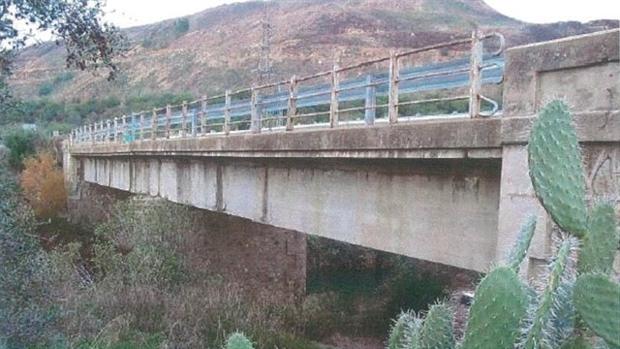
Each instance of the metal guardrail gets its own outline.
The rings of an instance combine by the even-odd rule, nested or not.
[[[394,124],[405,119],[399,115],[399,107],[429,103],[460,101],[468,101],[470,118],[492,116],[498,111],[498,103],[480,93],[482,84],[501,83],[503,76],[503,60],[500,56],[505,47],[504,37],[500,33],[481,34],[475,30],[470,38],[441,43],[398,53],[392,51],[389,56],[344,67],[334,64],[332,70],[301,77],[293,76],[290,80],[277,82],[234,91],[228,90],[223,95],[205,96],[198,100],[131,114],[83,126],[73,130],[70,135],[71,143],[131,142],[140,140],[177,137],[194,137],[212,134],[228,134],[235,132],[292,131],[296,128],[315,127],[327,127],[334,128],[344,125],[372,125],[379,121]],[[401,69],[402,60],[420,53],[447,48],[471,44],[470,58],[413,68]],[[470,92],[466,95],[416,100],[399,100],[399,96],[418,92],[468,87]],[[388,73],[370,74],[354,79],[340,80],[342,74],[376,65],[388,62]],[[498,50],[484,55],[484,40],[492,38],[498,39]],[[318,79],[329,79],[329,83],[315,84],[305,87],[301,85]],[[493,106],[489,112],[481,112],[482,100]],[[357,114],[353,120],[342,120],[342,114]],[[377,117],[378,108],[388,108],[382,117]],[[341,109],[342,103],[347,103],[352,105]]]

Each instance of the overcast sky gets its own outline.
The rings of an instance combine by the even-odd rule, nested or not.
[[[584,21],[603,18],[610,19],[620,19],[620,0],[486,0],[487,3],[503,14],[524,21],[538,23],[573,20]],[[207,8],[241,1],[227,0],[178,0],[168,1],[146,0],[107,0],[108,19],[121,27],[126,27],[156,22],[165,19],[179,17],[202,11]]]

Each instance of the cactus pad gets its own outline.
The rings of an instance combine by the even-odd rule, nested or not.
[[[585,274],[577,278],[574,288],[573,300],[577,311],[581,317],[592,331],[605,340],[611,348],[620,349],[620,284],[612,282],[605,275],[591,274]]]
[[[553,314],[557,313],[556,306],[565,292],[562,288],[562,282],[565,277],[565,273],[570,262],[571,251],[573,246],[576,242],[574,239],[568,238],[562,242],[555,259],[549,267],[549,273],[546,284],[535,309],[532,314],[530,321],[531,325],[528,329],[523,349],[528,349],[547,348],[556,347],[555,344],[558,340],[554,336],[558,331],[554,328],[556,324],[553,321]]]
[[[392,326],[388,340],[388,344],[387,349],[398,349],[405,348],[408,342],[412,341],[417,342],[417,333],[420,327],[420,321],[413,312],[402,312]],[[416,346],[408,346],[411,348],[419,348]]]
[[[519,325],[526,312],[527,302],[526,290],[514,270],[508,267],[498,267],[487,275],[481,282],[477,288],[473,304],[471,308],[469,321],[461,349],[478,349],[482,348],[505,349],[512,349],[519,331]]]
[[[253,346],[251,342],[244,334],[237,332],[231,335],[228,339],[226,343],[226,349],[253,349]]]
[[[444,304],[436,304],[431,306],[422,326],[419,335],[419,349],[451,349],[455,347],[455,340],[452,327],[453,315],[451,309]]]
[[[560,228],[579,237],[583,237],[587,230],[587,212],[585,200],[585,182],[578,139],[566,104],[557,100],[548,104],[542,109],[534,123],[530,136],[528,150],[530,176],[537,196],[546,210]]]
[[[579,261],[579,271],[583,273],[592,272],[598,272],[605,273],[609,272],[612,268],[616,250],[618,245],[618,235],[616,222],[615,209],[610,203],[597,203],[590,212],[589,223],[589,230],[588,234],[583,240]]]
[[[518,238],[509,256],[508,255],[507,265],[514,270],[518,271],[520,265],[526,255],[536,228],[536,216],[530,216],[525,223],[521,226]]]

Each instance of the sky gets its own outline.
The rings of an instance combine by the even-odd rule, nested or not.
[[[528,22],[539,23],[574,20],[585,21],[596,19],[620,19],[620,0],[484,0],[491,6],[504,15]],[[107,0],[108,20],[121,27],[127,27],[151,23],[170,18],[180,17],[198,12],[211,7],[248,0],[178,0],[170,1],[148,0]]]

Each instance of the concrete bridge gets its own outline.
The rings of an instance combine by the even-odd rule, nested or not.
[[[185,102],[176,118],[169,105],[162,116],[159,110],[86,126],[73,132],[65,153],[65,172],[74,193],[79,193],[79,183],[87,182],[128,192],[159,196],[178,203],[250,219],[256,222],[480,272],[506,254],[527,214],[538,214],[539,224],[529,261],[532,272],[550,252],[551,223],[535,199],[528,175],[526,144],[532,120],[545,101],[559,96],[571,104],[585,157],[590,195],[614,198],[620,208],[620,93],[619,30],[615,30],[508,49],[505,53],[502,112],[487,118],[480,110],[484,96],[482,36],[478,35],[453,45],[471,44],[472,48],[466,99],[469,103],[468,114],[430,118],[405,116],[403,106],[417,101],[404,99],[399,87],[399,54],[372,62],[390,62],[385,122],[377,122],[375,111],[382,106],[365,100],[360,110],[360,121],[343,124],[339,96],[342,91],[338,76],[350,67],[335,67],[333,71],[316,75],[330,78],[327,123],[300,128],[302,112],[296,108],[299,78],[289,80],[286,106],[279,125],[266,129],[266,114],[261,112],[259,90],[276,84],[239,91],[248,99],[247,120],[233,114],[236,105],[229,90],[223,97],[222,124],[209,123],[207,97],[195,102],[200,107],[193,113]],[[362,87],[372,96],[371,81]],[[246,129],[234,127],[235,122],[249,124]],[[318,111],[305,111],[312,118]],[[436,44],[428,50],[444,47]],[[438,103],[450,103],[450,97]]]

